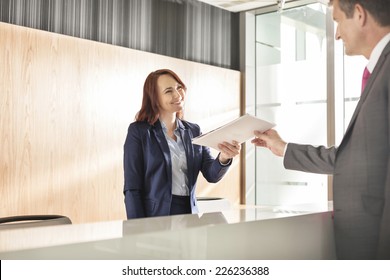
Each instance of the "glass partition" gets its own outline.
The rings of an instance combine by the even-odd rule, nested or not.
[[[327,145],[327,75],[326,6],[319,3],[314,3],[281,11],[256,15],[256,57],[255,114],[259,117],[277,124],[276,129],[286,141],[319,145]],[[255,152],[255,192],[247,193],[247,204],[254,200],[256,205],[284,205],[314,203],[323,203],[327,201],[328,191],[328,176],[286,170],[283,166],[283,159],[275,156],[267,149],[257,148]],[[246,165],[249,169],[253,167]]]

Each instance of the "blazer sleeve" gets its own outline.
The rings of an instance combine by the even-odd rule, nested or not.
[[[289,143],[284,157],[284,167],[288,169],[307,172],[321,174],[334,174],[334,166],[337,149],[336,147],[327,148],[323,146],[319,146],[317,147],[309,145],[302,145],[293,143]]]
[[[145,217],[145,214],[143,202],[143,193],[144,179],[142,174],[144,174],[143,165],[143,154],[142,143],[139,129],[134,125],[130,125],[124,146],[124,190],[126,213],[128,219]]]
[[[207,147],[202,147],[202,158],[203,160],[202,167],[201,171],[204,177],[208,182],[213,183],[220,181],[227,172],[232,162],[232,159],[228,165],[221,165],[219,161],[219,155],[215,159],[211,154],[210,149]]]
[[[227,172],[232,163],[233,159],[226,165],[222,165],[219,160],[219,153],[217,157],[218,158],[214,158],[211,153],[210,148],[206,146],[201,146],[201,154],[202,160],[201,167],[200,171],[201,171],[204,177],[208,182],[213,183],[220,181]],[[202,134],[200,128],[197,124],[192,124],[192,129],[193,138]]]

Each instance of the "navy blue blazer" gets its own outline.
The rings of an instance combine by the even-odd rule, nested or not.
[[[136,218],[170,215],[170,211],[172,196],[172,167],[170,150],[159,120],[154,125],[144,122],[134,122],[130,124],[124,147],[124,191],[127,219]],[[208,147],[201,146],[192,144],[191,139],[201,134],[199,126],[190,122],[179,120],[178,126],[183,142],[186,154],[188,171],[188,180],[192,213],[198,212],[195,190],[198,175],[200,171],[208,182],[214,183],[219,181],[226,173],[231,163],[227,166],[222,166],[219,161],[212,156]]]

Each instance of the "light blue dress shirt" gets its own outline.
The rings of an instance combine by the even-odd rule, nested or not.
[[[172,166],[172,194],[180,196],[189,196],[188,180],[187,173],[187,162],[186,155],[183,142],[181,136],[179,132],[178,125],[174,132],[177,139],[177,141],[168,136],[167,132],[167,128],[163,121],[160,120],[164,134],[168,144],[170,150]]]

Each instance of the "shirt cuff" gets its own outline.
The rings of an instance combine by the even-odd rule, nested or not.
[[[284,146],[283,157],[284,157],[286,153],[287,148],[289,143],[286,143],[285,148]]]
[[[232,159],[231,157],[227,163],[222,163],[219,158],[219,154],[218,156],[218,160],[221,166],[228,166],[232,163]]]

